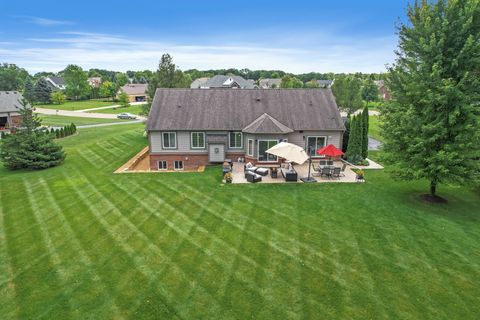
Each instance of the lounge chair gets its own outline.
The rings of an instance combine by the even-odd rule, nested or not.
[[[262,176],[258,175],[258,174],[250,172],[246,172],[245,175],[247,181],[252,183],[261,182],[262,180]]]

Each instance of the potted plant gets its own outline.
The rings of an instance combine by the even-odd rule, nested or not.
[[[363,181],[365,180],[364,175],[364,170],[357,170],[356,173],[356,180],[359,181]]]
[[[224,179],[226,183],[232,183],[233,179],[233,176],[231,172],[227,172],[224,176]]]

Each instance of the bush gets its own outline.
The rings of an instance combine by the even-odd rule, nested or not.
[[[232,183],[233,179],[233,176],[231,172],[227,172],[224,176],[224,179],[226,183]]]

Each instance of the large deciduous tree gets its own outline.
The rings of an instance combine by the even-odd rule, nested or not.
[[[99,89],[99,92],[102,97],[110,97],[112,100],[113,101],[117,95],[118,87],[115,83],[108,81],[106,81],[102,83]]]
[[[66,86],[66,95],[74,100],[77,100],[90,94],[91,87],[88,82],[88,78],[87,73],[85,73],[81,67],[76,65],[68,65],[63,73]]]
[[[332,91],[335,97],[337,105],[344,110],[349,114],[353,113],[357,110],[363,107],[362,95],[361,94],[362,83],[360,79],[354,76],[347,76],[345,77],[341,77],[335,80],[334,84],[332,86]]]
[[[24,82],[29,76],[28,72],[24,69],[19,67],[14,64],[9,64],[5,63],[0,65],[0,91],[17,91],[21,90],[24,86]]]
[[[439,0],[435,2],[418,2],[408,7],[408,22],[399,26],[399,42],[396,61],[389,69],[388,86],[393,98],[387,105],[383,113],[383,135],[385,142],[386,161],[391,164],[394,175],[402,179],[427,179],[430,184],[430,194],[427,198],[431,200],[439,200],[436,195],[437,187],[440,183],[454,183],[463,184],[478,181],[480,171],[478,159],[480,155],[479,149],[480,135],[479,119],[480,83],[480,2],[476,0]]]
[[[65,154],[61,146],[57,144],[53,141],[54,136],[46,129],[40,129],[41,121],[29,106],[26,100],[21,101],[22,108],[19,109],[22,119],[20,128],[17,129],[16,133],[7,135],[0,140],[0,159],[4,164],[6,168],[10,170],[25,169],[44,169],[61,164],[65,158]]]
[[[377,86],[373,80],[369,77],[364,82],[361,93],[362,95],[363,101],[365,99],[367,107],[369,102],[378,100],[379,92],[378,86]]]

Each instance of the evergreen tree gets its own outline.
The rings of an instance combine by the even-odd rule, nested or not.
[[[479,118],[480,82],[478,78],[480,71],[480,2],[476,0],[461,0],[455,1],[439,0],[435,2],[426,1],[416,2],[408,8],[408,23],[399,26],[399,46],[396,52],[397,58],[393,66],[389,68],[388,86],[393,98],[382,113],[384,126],[382,134],[385,139],[384,147],[386,158],[394,176],[404,180],[427,179],[430,183],[430,200],[439,200],[436,195],[437,187],[440,183],[456,183],[460,184],[473,183],[479,180],[480,134]]]
[[[50,98],[52,91],[51,87],[49,86],[47,82],[44,78],[40,78],[37,82],[34,87],[34,97],[33,101],[41,103],[50,103]]]
[[[351,122],[350,127],[350,131],[347,150],[346,155],[347,160],[352,163],[355,164],[359,163],[362,159],[361,155],[362,151],[362,136],[361,138],[362,131],[362,127],[361,122],[359,116],[354,115]]]
[[[368,141],[369,121],[369,115],[368,108],[366,105],[361,115],[362,127],[362,158],[365,159],[368,157]]]
[[[346,129],[343,135],[342,147],[342,151],[345,153],[347,150],[349,138],[350,129],[351,125],[351,116],[347,114],[347,118],[345,122],[345,129]]]
[[[14,134],[9,135],[0,141],[0,158],[8,170],[25,169],[43,169],[57,165],[63,162],[65,155],[61,147],[53,141],[53,137],[44,130],[39,128],[41,124],[40,120],[30,107],[25,99],[21,102],[22,108],[18,109],[22,118],[21,125]]]
[[[25,81],[24,87],[23,96],[27,101],[34,102],[35,100],[35,92],[34,85],[30,77],[27,77]]]

